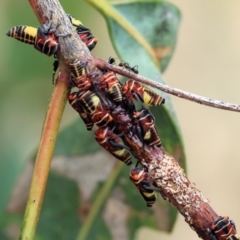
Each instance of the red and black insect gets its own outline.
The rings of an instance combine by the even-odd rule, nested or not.
[[[58,48],[58,37],[62,36],[62,37],[70,35],[68,34],[61,34],[57,35],[55,34],[56,28],[51,28],[52,21],[50,20],[48,24],[44,24],[37,28],[32,27],[28,26],[16,26],[12,28],[6,33],[7,35],[25,43],[31,44],[39,51],[49,56],[50,56],[56,53]],[[77,33],[81,39],[86,45],[90,51],[97,45],[98,39],[94,37],[90,30],[84,26],[81,22],[70,15],[68,15],[70,20],[72,24],[76,29]]]
[[[91,30],[85,27],[80,20],[77,19],[70,15],[68,15],[69,18],[72,24],[76,29],[77,33],[81,39],[86,45],[89,49],[91,51],[96,45],[98,41],[98,39],[92,35]]]
[[[148,109],[144,108],[142,110],[134,112],[133,117],[133,127],[132,127],[135,134],[137,134],[137,135],[142,142],[151,146],[161,147],[161,141],[159,136],[155,127],[155,123],[153,115],[150,113]]]
[[[207,229],[208,233],[209,232],[211,240],[239,240],[239,237],[236,235],[237,233],[235,225],[233,221],[228,218],[230,217],[225,217],[219,216],[213,223],[210,228]]]
[[[123,95],[127,97],[129,100],[133,100],[134,99],[138,101],[140,101],[148,105],[153,106],[160,105],[164,103],[165,101],[165,99],[160,96],[149,89],[145,87],[139,83],[133,80],[128,80],[127,82],[123,84],[122,89]]]
[[[91,131],[93,127],[94,124],[89,114],[87,114],[79,103],[78,100],[78,96],[77,98],[78,93],[76,92],[72,93],[68,96],[68,98],[69,102],[72,107],[77,111],[85,124],[88,131]]]
[[[82,63],[77,59],[70,62],[70,69],[71,73],[74,78],[75,85],[79,88],[80,91],[88,90],[91,86],[91,80],[89,76],[87,74],[87,63]],[[95,47],[98,41],[97,38],[94,37],[89,29],[83,26],[81,22],[75,18],[70,15],[68,15],[70,20],[72,24],[76,29],[77,33],[81,39],[86,45],[90,51]],[[57,62],[57,66],[58,66],[58,61],[54,61]],[[57,67],[55,67],[55,69],[57,69]],[[56,70],[53,72],[55,73]]]
[[[51,20],[48,24],[44,24],[38,27],[38,29],[28,26],[16,26],[12,28],[6,33],[7,35],[25,43],[33,45],[39,51],[49,56],[55,54],[58,48],[58,38],[55,34],[55,29],[51,29]]]
[[[85,120],[88,119],[94,124],[95,124],[99,127],[106,126],[110,126],[113,120],[112,116],[107,111],[103,109],[101,102],[99,98],[96,94],[89,90],[84,92],[79,92],[81,91],[71,93],[68,98],[69,98],[70,103],[76,111],[78,111],[80,115],[79,109],[81,109],[83,113],[85,113],[87,117],[85,117]]]
[[[36,40],[34,44],[34,47],[41,52],[47,55],[48,56],[50,56],[56,53],[58,49],[59,43],[58,45],[58,40],[59,34],[57,37],[55,33],[56,29],[52,28],[51,27],[52,22],[50,20],[48,24],[42,24],[42,25],[38,27],[37,32]]]
[[[109,95],[109,98],[116,103],[121,103],[123,99],[122,93],[122,89],[121,84],[118,79],[114,73],[115,72],[110,71],[103,74],[101,84],[100,82],[100,87],[101,89],[105,89]]]
[[[127,165],[128,165],[132,164],[130,152],[129,154],[129,148],[122,144],[120,139],[120,135],[116,135],[110,128],[106,127],[101,127],[95,131],[95,138],[98,143],[110,153],[115,157],[126,164]]]
[[[160,179],[158,178],[150,178],[151,172],[151,170],[149,173],[145,167],[134,167],[130,172],[130,179],[139,190],[140,193],[146,202],[146,203],[148,207],[152,207],[156,200],[156,192],[159,192],[163,198],[163,199],[167,199],[166,198],[162,192],[157,188],[153,186],[152,187],[153,181]]]
[[[130,66],[129,63],[125,62],[121,62],[120,61],[119,66],[124,68],[128,70],[134,72],[132,73],[138,74],[139,73],[138,68],[138,66],[137,65],[133,67]]]
[[[82,25],[76,28],[78,34],[81,39],[86,45],[90,51],[95,47],[98,41],[98,39],[92,35],[91,31],[87,28]]]
[[[74,86],[78,87],[79,91],[81,92],[89,90],[92,85],[92,82],[90,76],[88,75],[87,62],[85,63],[82,62],[78,59],[74,59],[76,60],[70,61],[69,65],[72,79],[72,82]]]

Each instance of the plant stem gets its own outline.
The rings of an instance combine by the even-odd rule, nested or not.
[[[42,133],[34,171],[29,195],[19,239],[24,240],[30,240],[34,239],[46,187],[47,180],[49,173],[50,165],[60,124],[69,91],[69,85],[70,73],[68,68],[69,60],[84,57],[84,59],[91,59],[90,52],[73,29],[69,19],[58,0],[28,0],[40,22],[41,23],[45,23],[54,20],[53,22],[59,27],[56,30],[56,35],[63,33],[69,33],[69,37],[59,37],[58,40],[60,47],[57,56],[59,63],[59,74],[55,74],[58,78],[57,83],[53,90]],[[54,14],[52,14],[52,9],[54,9]]]
[[[63,81],[59,81],[54,88],[52,94],[49,106],[44,124],[40,142],[34,170],[32,180],[32,182],[28,199],[26,208],[22,227],[19,239],[24,240],[29,240],[34,239],[37,224],[39,219],[40,213],[45,191],[50,168],[50,166],[54,150],[56,140],[61,120],[65,106],[69,89],[69,87],[67,83]]]
[[[236,112],[240,112],[240,105],[238,104],[225,102],[220,100],[213,99],[195,94],[163,84],[144,77],[140,75],[133,73],[118,66],[111,64],[110,64],[103,60],[98,58],[95,58],[97,68],[98,67],[104,70],[109,70],[114,72],[122,76],[124,76],[155,88],[160,90],[164,92],[175,96],[181,98],[198,103],[204,105],[224,110],[232,111]]]

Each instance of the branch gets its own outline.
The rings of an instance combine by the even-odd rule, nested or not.
[[[206,229],[211,227],[212,223],[220,216],[213,210],[208,201],[190,180],[186,176],[183,170],[173,156],[166,152],[164,148],[154,148],[145,144],[135,135],[126,133],[123,137],[124,142],[131,150],[133,154],[138,160],[142,164],[148,168],[148,172],[151,172],[151,178],[158,179],[155,183],[156,185],[166,198],[170,202],[174,205],[183,216],[191,228],[195,230],[199,237],[206,240],[210,240],[210,236]],[[134,74],[121,68],[107,63],[103,60],[95,58],[95,63],[100,69],[105,70],[107,69],[119,74],[141,82],[146,83],[161,90],[165,90],[167,92],[175,92],[177,91],[165,86]],[[125,124],[123,123],[131,122],[131,116],[124,110],[119,107],[117,107],[112,114],[116,123]]]
[[[133,73],[129,71],[115,65],[110,64],[105,61],[101,59],[95,58],[96,64],[100,69],[113,71],[118,74],[129,78],[138,81],[142,83],[153,87],[162,91],[184,99],[208,106],[225,110],[231,111],[240,112],[240,105],[225,102],[205,97],[201,96],[191,93],[175,88],[153,81],[152,80]]]

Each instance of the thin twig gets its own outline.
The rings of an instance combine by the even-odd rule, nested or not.
[[[115,65],[110,64],[106,62],[101,59],[96,58],[96,66],[97,66],[101,69],[107,69],[111,71],[113,71],[121,75],[132,79],[153,87],[162,91],[184,99],[198,103],[204,105],[229,111],[240,112],[240,105],[221,101],[201,96],[188,92],[156,82],[152,80],[133,73]]]
[[[54,88],[44,124],[41,138],[40,142],[33,175],[31,185],[30,191],[26,208],[19,240],[20,239],[34,239],[35,232],[40,213],[45,191],[47,180],[49,174],[50,166],[54,150],[58,132],[62,116],[65,107],[66,101],[66,97],[69,91],[68,83],[67,85],[65,81],[59,81]],[[64,74],[62,71],[62,75]]]

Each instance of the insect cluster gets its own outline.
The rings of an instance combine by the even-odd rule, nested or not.
[[[132,165],[131,154],[135,156],[134,152],[125,144],[125,135],[130,134],[133,138],[137,138],[141,141],[143,148],[147,145],[153,148],[161,148],[161,141],[155,125],[155,121],[154,117],[146,106],[157,106],[163,104],[165,99],[139,83],[131,79],[122,84],[113,71],[105,70],[100,74],[90,70],[88,62],[81,62],[78,58],[70,61],[69,67],[71,75],[71,86],[72,90],[68,97],[69,103],[79,115],[86,126],[87,130],[91,131],[95,125],[97,129],[94,133],[96,141],[113,156],[127,165]],[[55,29],[51,28],[51,20],[48,24],[44,24],[37,28],[26,26],[15,26],[8,31],[7,35],[25,43],[32,45],[39,51],[49,56],[55,55],[59,47],[58,41],[58,37],[68,35],[55,35]],[[151,172],[144,165],[138,167],[139,162],[137,161],[136,166],[130,172],[130,179],[137,188],[145,201],[148,207],[152,207],[156,200],[156,192],[160,193],[163,199],[167,199],[161,191],[154,186],[154,181],[158,179],[151,178]],[[236,234],[235,224],[227,217],[220,217],[206,230],[212,240],[232,240],[239,239]],[[68,16],[71,22],[80,38],[86,45],[90,51],[96,46],[98,39],[92,34],[90,29],[86,28],[80,21],[68,14]],[[118,65],[138,75],[137,66],[132,67],[127,63],[121,63]],[[53,64],[55,73],[58,67],[58,62],[56,59]],[[115,64],[115,59],[110,57],[107,63]],[[133,101],[139,102],[141,107],[138,110]]]
[[[129,80],[123,84],[119,80],[114,72],[108,71],[103,72],[102,76],[96,81],[94,80],[99,78],[98,74],[90,73],[88,66],[88,62],[82,62],[77,59],[70,61],[69,67],[71,75],[71,85],[73,89],[77,89],[77,91],[72,91],[67,98],[71,106],[76,110],[86,126],[87,130],[92,130],[95,124],[98,128],[94,134],[97,142],[113,156],[127,165],[132,165],[131,154],[131,149],[124,144],[122,139],[127,132],[138,137],[144,145],[148,145],[154,147],[161,147],[161,142],[155,126],[155,119],[145,105],[156,106],[164,103],[164,99],[146,87],[135,81]],[[33,45],[35,49],[49,56],[55,55],[58,49],[58,36],[54,33],[56,29],[51,28],[51,20],[48,24],[44,24],[37,28],[26,26],[15,26],[8,31],[7,35],[28,44]],[[130,179],[139,190],[149,207],[153,205],[156,199],[156,193],[157,189],[151,186],[153,181],[146,167],[138,167],[131,170]],[[86,45],[90,51],[96,46],[98,39],[92,34],[90,29],[86,28],[80,21],[70,15],[68,15],[71,22],[80,38]],[[118,106],[123,107],[127,113],[132,117],[124,122],[116,121],[123,112],[118,112]],[[127,63],[121,63],[118,65],[137,74],[138,72],[137,66],[132,67]],[[132,100],[142,103],[142,108],[137,110]],[[53,64],[55,73],[58,67],[58,62],[56,59]],[[115,64],[115,58],[109,58],[109,64]],[[99,91],[95,91],[96,86],[93,82],[98,82]]]

